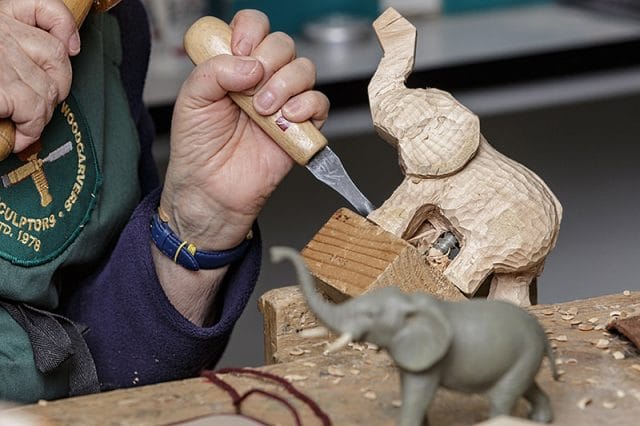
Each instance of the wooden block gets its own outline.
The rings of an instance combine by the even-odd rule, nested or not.
[[[320,355],[331,338],[330,335],[313,338],[302,338],[299,333],[303,330],[313,328],[321,325],[315,316],[308,308],[304,299],[301,294],[299,287],[285,287],[269,291],[262,295],[258,302],[258,307],[263,316],[265,364],[281,363],[294,361],[302,356]],[[304,340],[306,348],[302,349],[296,347],[297,343]]]
[[[377,288],[394,285],[407,292],[424,291],[443,299],[452,300],[464,300],[463,294],[439,272],[431,267],[417,249],[402,239],[386,231],[359,215],[344,208],[337,211],[304,248],[302,254],[311,273],[318,280],[318,288],[332,300],[339,302]]]

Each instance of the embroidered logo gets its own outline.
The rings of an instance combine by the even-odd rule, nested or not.
[[[0,163],[0,256],[18,265],[31,266],[42,264],[60,255],[77,237],[88,220],[95,202],[101,179],[90,131],[74,99],[70,97],[57,108],[52,119],[45,129],[40,140],[19,154],[11,156]]]

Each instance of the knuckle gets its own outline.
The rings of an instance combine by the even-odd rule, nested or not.
[[[59,65],[63,63],[68,60],[67,50],[64,44],[60,40],[54,39],[52,40],[51,59],[54,63]]]
[[[303,72],[306,74],[313,75],[315,80],[315,78],[317,70],[315,63],[308,58],[304,57],[301,57],[296,59],[296,63],[298,67],[299,67],[301,72]]]
[[[292,37],[285,33],[280,31],[272,33],[272,37],[274,37],[282,47],[288,50],[294,51],[295,49],[295,43]]]

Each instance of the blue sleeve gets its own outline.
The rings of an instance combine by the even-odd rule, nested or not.
[[[157,278],[151,253],[150,219],[158,204],[160,191],[155,189],[144,199],[134,212],[109,258],[97,273],[75,286],[62,300],[63,313],[73,320],[89,327],[85,338],[94,358],[102,390],[161,382],[195,376],[204,368],[210,368],[220,359],[233,327],[247,303],[256,283],[261,260],[261,246],[259,234],[254,228],[255,237],[245,258],[230,268],[218,294],[219,316],[214,325],[206,328],[198,327],[183,317],[171,304],[165,295]]]

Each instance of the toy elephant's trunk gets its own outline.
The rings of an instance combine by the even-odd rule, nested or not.
[[[307,269],[301,256],[296,250],[286,247],[271,247],[270,252],[272,262],[279,262],[286,259],[292,262],[296,271],[302,290],[308,305],[311,310],[328,328],[342,333],[344,331],[342,326],[346,323],[346,316],[342,309],[334,304],[326,302],[315,289],[314,281]]]

